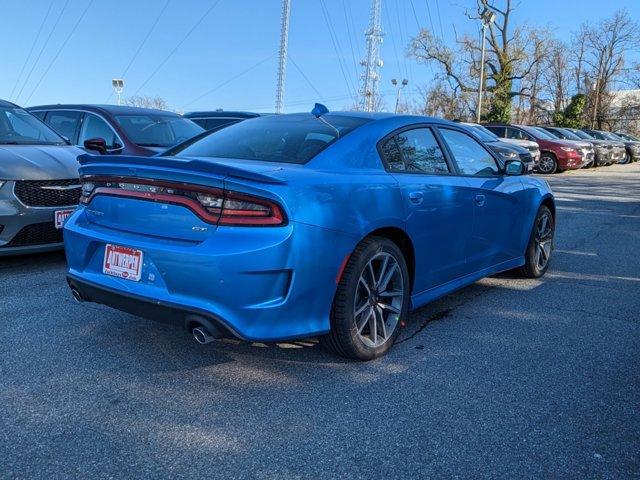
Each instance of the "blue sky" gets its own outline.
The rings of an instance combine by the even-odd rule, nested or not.
[[[125,76],[125,96],[138,95],[162,96],[172,108],[184,111],[216,108],[264,111],[273,111],[274,105],[281,2],[275,0],[168,0],[111,0],[32,0],[0,0],[2,60],[3,65],[0,77],[0,98],[10,99],[24,106],[48,103],[98,103],[113,102],[111,79],[122,75],[162,10],[162,15]],[[320,0],[292,0],[288,71],[285,95],[285,111],[309,110],[315,101],[323,101],[333,110],[352,105],[351,97],[359,85],[360,66],[355,64],[364,56],[364,32],[368,23],[369,0],[323,0],[339,48],[334,49]],[[381,85],[388,105],[393,104],[391,78],[409,78],[406,95],[415,95],[416,86],[428,84],[432,77],[432,70],[405,57],[406,46],[420,26],[432,28],[449,42],[453,41],[454,31],[473,33],[476,26],[464,17],[464,10],[474,6],[474,0],[383,0],[383,27],[385,34],[382,55],[384,62]],[[582,22],[594,22],[620,8],[626,8],[633,19],[640,20],[640,0],[521,0],[513,18],[515,23],[538,22],[553,30],[558,38],[567,39]],[[639,52],[629,52],[634,59],[640,58]],[[41,25],[40,38],[34,43]]]

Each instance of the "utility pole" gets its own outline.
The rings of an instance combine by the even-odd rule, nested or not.
[[[382,0],[372,0],[368,30],[365,34],[366,38],[367,58],[360,63],[365,68],[362,75],[361,102],[361,108],[365,111],[370,112],[374,111],[376,98],[378,97],[378,88],[380,79],[380,75],[379,71],[383,64],[380,58],[380,45],[382,44],[383,36],[381,25],[381,4]]]
[[[476,115],[476,122],[479,123],[481,119],[482,100],[483,96],[484,82],[485,47],[486,39],[486,28],[495,21],[496,14],[486,7],[481,14],[482,27],[481,46],[480,76],[478,92],[478,97]]]
[[[593,129],[597,128],[597,117],[598,107],[600,92],[600,65],[599,63],[596,80],[594,88],[594,106],[592,115],[591,128]]]
[[[291,0],[282,0],[281,36],[280,39],[279,60],[279,64],[277,82],[276,101],[275,110],[278,114],[282,113],[284,104],[284,91],[286,72],[286,68],[288,53],[288,39],[290,14]]]
[[[396,88],[397,91],[396,100],[394,113],[398,113],[399,103],[400,99],[401,91],[408,83],[408,79],[403,79],[401,83],[399,85],[397,79],[393,78],[391,82]]]

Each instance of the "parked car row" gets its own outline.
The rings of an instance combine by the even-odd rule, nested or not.
[[[606,166],[618,163],[628,163],[640,159],[640,141],[629,135],[625,138],[620,135],[596,130],[565,128],[550,126],[532,126],[494,123],[484,125],[487,129],[502,139],[515,139],[536,142],[540,150],[540,160],[536,166],[536,171],[545,174],[550,174],[571,169],[588,168],[594,166]]]

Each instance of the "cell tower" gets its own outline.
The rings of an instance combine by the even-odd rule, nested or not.
[[[367,57],[360,64],[365,68],[362,75],[361,106],[364,111],[370,112],[374,110],[377,97],[380,78],[380,69],[383,63],[380,57],[380,46],[383,40],[383,34],[381,26],[381,4],[382,0],[372,0],[368,30],[366,31]]]
[[[281,38],[280,39],[279,62],[277,85],[275,110],[277,114],[282,113],[284,103],[284,88],[286,73],[288,42],[290,12],[291,0],[282,0]]]

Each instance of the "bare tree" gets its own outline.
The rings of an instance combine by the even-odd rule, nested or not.
[[[638,33],[640,26],[637,22],[633,21],[626,10],[618,10],[613,16],[594,25],[583,25],[582,29],[585,43],[584,60],[586,71],[592,87],[589,97],[589,110],[598,128],[602,128],[603,122],[611,105],[611,92],[615,83],[619,78],[624,69],[626,52],[640,45],[640,37]]]
[[[413,114],[446,118],[452,120],[456,119],[469,120],[473,118],[474,113],[472,96],[468,93],[457,91],[444,81],[440,81],[429,87],[418,87],[420,99],[415,102],[411,110]]]
[[[158,96],[153,97],[147,96],[133,96],[125,99],[125,104],[129,106],[142,107],[146,108],[150,108],[162,110],[167,110],[168,108],[167,102],[162,98]]]
[[[548,99],[551,109],[554,114],[561,112],[567,107],[571,91],[570,83],[571,79],[567,74],[570,70],[570,65],[571,59],[567,45],[558,41],[553,41],[550,45],[550,50],[547,60],[544,65],[543,81],[544,85],[543,88],[545,95]]]
[[[511,116],[511,105],[513,97],[530,95],[526,87],[514,88],[515,84],[528,77],[536,65],[542,61],[546,52],[543,43],[549,39],[546,35],[541,35],[526,26],[511,28],[511,22],[514,9],[511,0],[503,0],[504,6],[497,6],[498,0],[477,0],[477,12],[471,13],[467,12],[467,17],[475,22],[479,19],[481,12],[486,8],[494,12],[497,18],[495,22],[488,26],[486,63],[488,74],[486,89],[489,95],[490,105],[486,118],[493,120],[509,121]],[[455,86],[455,90],[464,93],[470,93],[477,90],[480,67],[480,56],[481,46],[479,40],[468,36],[456,39],[457,47],[455,51],[448,47],[439,39],[435,37],[427,30],[423,29],[412,41],[408,53],[421,63],[434,63],[441,68],[440,78],[448,78]]]

